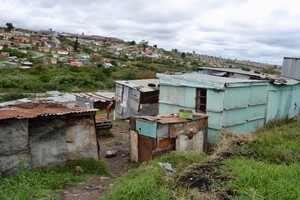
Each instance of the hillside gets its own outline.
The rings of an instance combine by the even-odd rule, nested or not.
[[[44,31],[36,31],[17,28],[7,33],[3,27],[0,31],[0,74],[2,78],[0,81],[0,93],[10,94],[9,99],[13,97],[15,93],[32,93],[43,92],[51,90],[56,90],[68,92],[82,92],[112,89],[114,88],[114,80],[129,79],[155,78],[155,74],[165,72],[195,71],[200,66],[240,68],[251,68],[261,72],[274,73],[278,70],[278,66],[248,61],[241,61],[234,59],[225,59],[223,58],[186,52],[181,52],[177,49],[168,52],[157,45],[150,46],[148,41],[124,41],[120,39],[93,35],[89,36],[69,33],[58,33],[52,30]]]

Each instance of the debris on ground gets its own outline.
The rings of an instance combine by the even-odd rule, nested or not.
[[[119,151],[115,150],[109,150],[111,151],[106,151],[105,158],[109,158],[116,157],[117,156],[117,152]]]
[[[75,168],[76,172],[80,173],[84,173],[84,171],[80,166],[76,166]]]
[[[176,170],[171,167],[173,166],[169,163],[159,163],[161,162],[158,163],[161,168],[163,169],[166,174],[170,176],[170,175],[174,175],[172,174],[176,173]]]

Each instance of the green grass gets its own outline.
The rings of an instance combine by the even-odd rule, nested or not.
[[[273,124],[264,128],[257,133],[257,139],[241,147],[236,147],[236,151],[239,153],[250,156],[249,160],[243,157],[237,158],[226,159],[223,167],[221,171],[223,175],[229,178],[228,183],[215,183],[215,187],[221,187],[221,191],[237,191],[236,199],[296,199],[300,200],[300,121],[283,124]]]
[[[23,171],[25,170],[20,170],[17,175],[6,178],[0,179],[0,199],[10,200],[17,199],[15,200],[31,199],[34,197],[38,199],[60,199],[59,192],[63,187],[74,185],[79,182],[96,176],[97,175],[109,175],[107,168],[106,163],[102,161],[97,161],[93,159],[88,159],[86,160],[74,161],[70,162],[64,167],[59,167],[52,169],[43,169],[35,170],[28,172]],[[80,166],[84,171],[84,173],[80,173],[75,170],[75,166]]]
[[[154,200],[185,199],[189,199],[186,192],[186,188],[178,188],[175,190],[176,183],[178,179],[183,172],[185,168],[194,163],[203,162],[206,158],[203,154],[199,154],[190,152],[179,153],[174,151],[163,155],[151,161],[147,164],[138,166],[132,169],[123,177],[117,181],[114,189],[109,193],[101,199],[106,200],[119,200],[117,199],[128,200],[136,199],[143,200]],[[177,170],[176,175],[170,176],[165,175],[162,169],[158,166],[158,162],[166,162],[171,163],[173,168]]]
[[[261,162],[258,162],[253,159],[248,160],[241,158],[243,159],[230,159],[225,161],[225,168],[223,173],[232,178],[227,184],[226,189],[234,190],[238,190],[238,195],[237,199],[278,199],[285,200],[300,199],[300,164],[280,165]]]
[[[245,149],[246,153],[255,154],[256,158],[267,162],[275,163],[279,164],[283,163],[287,164],[296,162],[300,163],[300,121],[296,122],[292,122],[284,125],[278,126],[274,126],[268,129],[264,129],[258,133],[258,138],[253,142],[248,144]]]

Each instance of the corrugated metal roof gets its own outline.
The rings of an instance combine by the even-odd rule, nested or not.
[[[91,93],[79,93],[75,95],[77,96],[91,100],[95,102],[102,101],[100,102],[105,102],[110,101],[114,96],[115,98],[115,93],[111,92],[95,92]]]
[[[39,104],[29,103],[27,104],[22,104],[0,108],[0,120],[9,119],[23,119],[34,118],[39,116],[62,115],[80,113],[96,112],[98,109],[85,108],[77,107],[71,108],[58,104]]]
[[[277,75],[268,74],[262,73],[256,73],[253,71],[246,71],[241,69],[225,68],[217,68],[203,67],[198,68],[200,69],[204,69],[214,71],[214,72],[208,74],[213,75],[215,75],[212,73],[217,72],[227,72],[244,75],[251,77],[250,81],[251,80],[256,80],[255,78],[256,76],[257,80],[265,80],[270,81],[275,84],[280,85],[280,84],[291,85],[299,84],[300,82],[298,80],[290,78]],[[240,78],[233,78],[236,79],[238,83],[239,82],[238,79]],[[230,78],[232,77],[223,77],[226,79]],[[244,78],[243,80],[245,80]]]
[[[255,80],[247,79],[235,78],[225,77],[215,76],[207,74],[193,73],[185,73],[187,74],[177,75],[172,75],[158,74],[158,77],[164,77],[162,76],[170,77],[178,79],[181,79],[189,81],[198,82],[203,82],[203,81],[207,82],[224,84],[235,83],[244,83],[263,82],[269,82],[265,80]]]
[[[159,84],[159,79],[141,79],[137,80],[133,80],[119,81],[114,81],[117,83],[127,86],[131,88],[134,88],[142,92],[149,92],[159,90],[158,86]],[[153,87],[149,86],[149,84],[155,84],[155,86]]]

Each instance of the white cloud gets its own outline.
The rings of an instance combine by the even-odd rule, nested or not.
[[[226,0],[222,1],[216,0],[205,1],[201,0],[155,0],[151,1],[133,0],[129,1],[109,0],[90,0],[86,1],[76,0],[68,0],[64,1],[56,0],[36,0],[32,1],[10,0],[1,3],[0,12],[0,19],[3,27],[7,22],[11,22],[17,27],[29,28],[37,30],[51,28],[58,31],[93,34],[116,37],[126,40],[145,40],[167,49],[176,48],[182,51],[195,51],[199,53],[225,57],[258,61],[281,64],[283,56],[295,56],[300,54],[299,46],[300,42],[298,34],[300,30],[298,23],[300,19],[300,14],[298,10],[300,2],[293,0]]]

